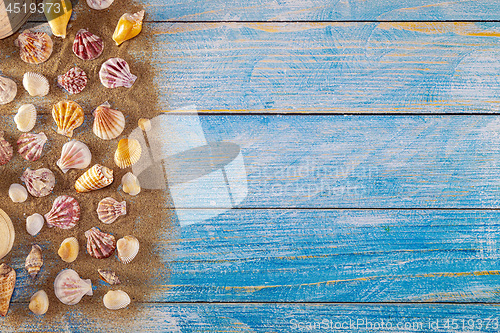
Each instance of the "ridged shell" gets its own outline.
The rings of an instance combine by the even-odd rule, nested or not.
[[[102,39],[98,36],[90,32],[85,29],[80,29],[76,34],[72,49],[75,55],[79,58],[83,60],[93,60],[97,58],[102,54],[104,46]]]
[[[41,214],[35,213],[27,218],[26,221],[26,229],[28,233],[32,236],[34,236],[40,232],[43,227],[45,221],[43,216]]]
[[[3,262],[0,266],[0,315],[5,316],[8,312],[10,300],[14,290],[16,278],[15,270],[10,267]]]
[[[20,48],[20,56],[23,61],[27,63],[36,64],[42,63],[49,59],[53,49],[53,43],[49,35],[43,32],[31,32],[30,30],[26,30],[22,33],[21,33],[15,41],[15,45]]]
[[[99,259],[107,258],[112,255],[116,248],[116,241],[114,236],[100,231],[98,228],[93,227],[86,231],[85,235],[87,239],[87,252],[93,257]]]
[[[118,146],[115,152],[114,159],[115,164],[122,169],[130,166],[136,163],[140,159],[142,151],[141,145],[137,140],[133,139],[121,139],[118,144]]]
[[[4,132],[0,130],[0,166],[5,164],[9,162],[11,159],[13,155],[13,149],[9,142],[4,139]]]
[[[133,236],[129,235],[125,236],[117,241],[117,255],[119,259],[122,263],[127,264],[131,262],[135,258],[138,253],[139,249],[139,243],[138,239]]]
[[[65,38],[67,30],[67,26],[71,17],[72,11],[72,4],[70,0],[44,0],[43,5],[44,3],[43,10],[48,22],[54,36]]]
[[[111,109],[109,103],[106,102],[95,109],[93,113],[94,117],[93,127],[93,131],[96,136],[104,140],[109,140],[113,139],[117,137],[123,132],[125,125],[125,118],[122,112],[117,110]]]
[[[98,269],[98,272],[102,280],[103,280],[111,285],[116,285],[121,283],[117,275],[114,271],[108,270]]]
[[[34,293],[30,299],[29,308],[35,315],[41,315],[45,314],[48,310],[49,305],[49,301],[47,293],[43,290],[38,290],[35,294]]]
[[[36,123],[37,112],[35,106],[32,104],[24,104],[19,108],[17,113],[14,117],[15,122],[18,130],[22,132],[28,132],[32,130]]]
[[[78,240],[74,237],[70,237],[65,239],[64,239],[59,248],[58,253],[58,254],[62,260],[68,263],[75,261],[78,255],[79,251],[79,247]]]
[[[113,182],[113,170],[98,164],[96,164],[76,180],[75,187],[76,191],[80,193],[87,192],[103,188],[109,185]]]
[[[12,80],[6,77],[0,76],[0,105],[3,105],[9,103],[15,99],[17,92],[17,84]]]
[[[41,156],[44,146],[47,141],[47,138],[44,132],[37,133],[39,134],[31,133],[23,133],[17,141],[18,149],[19,154],[27,161],[34,161],[38,160]]]
[[[0,260],[4,257],[9,253],[12,248],[15,238],[15,232],[14,227],[11,220],[7,214],[0,208],[0,239],[2,240],[0,243]]]
[[[124,192],[132,196],[134,196],[140,193],[141,189],[140,184],[137,177],[133,174],[133,173],[129,172],[122,177],[122,188]]]
[[[64,173],[71,169],[83,169],[89,166],[92,156],[90,151],[87,145],[82,142],[76,140],[72,140],[63,145],[60,159],[56,163],[57,165],[62,171]]]
[[[102,84],[107,88],[125,87],[128,88],[132,87],[138,76],[131,74],[130,69],[128,63],[124,60],[120,58],[111,58],[103,63],[100,70],[99,75]]]
[[[74,129],[78,127],[83,124],[84,118],[84,113],[80,105],[72,101],[64,100],[54,105],[52,111],[52,116],[58,128],[57,133],[64,135],[68,137],[72,137]]]
[[[26,201],[28,196],[28,194],[26,188],[20,184],[15,183],[10,185],[9,190],[9,196],[14,203],[21,203]]]
[[[125,41],[131,39],[136,36],[141,32],[142,28],[142,22],[144,18],[145,11],[143,10],[133,14],[127,12],[121,16],[118,22],[112,37],[116,44],[119,45]]]
[[[49,227],[58,227],[62,229],[71,229],[76,225],[80,218],[80,208],[77,200],[71,197],[66,195],[58,196],[53,203],[52,209],[46,214],[44,216]]]
[[[32,247],[31,251],[27,257],[25,263],[25,267],[31,277],[31,278],[35,278],[38,273],[40,270],[43,264],[42,251],[39,245],[34,244]]]
[[[115,0],[87,0],[87,3],[89,7],[96,10],[100,10],[108,8],[113,2]]]
[[[48,79],[44,76],[40,74],[32,72],[26,72],[23,76],[23,86],[30,96],[45,96],[49,93],[50,85]]]
[[[98,217],[103,223],[107,224],[111,224],[120,216],[126,215],[126,201],[119,202],[111,197],[106,197],[99,202],[97,210]]]
[[[107,309],[112,310],[117,310],[122,309],[126,307],[130,304],[131,300],[129,296],[126,292],[119,290],[113,291],[115,290],[110,290],[104,295],[103,300],[104,305]]]
[[[49,195],[52,191],[55,185],[55,177],[51,170],[46,168],[36,169],[38,170],[32,170],[29,168],[27,168],[20,179],[25,183],[28,191],[32,196],[37,197],[43,197]]]
[[[86,74],[80,67],[74,67],[70,69],[64,74],[58,76],[58,85],[64,89],[70,94],[77,94],[83,91],[87,84],[88,79]]]
[[[84,295],[93,296],[92,284],[90,279],[85,280],[81,279],[77,272],[71,269],[66,269],[58,273],[55,279],[54,284],[54,291],[56,296],[63,304],[70,305],[74,305],[78,303]]]

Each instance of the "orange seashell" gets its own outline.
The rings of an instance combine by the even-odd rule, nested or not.
[[[20,56],[23,61],[27,63],[36,64],[42,63],[48,60],[53,50],[53,43],[49,35],[43,32],[31,32],[30,30],[26,30],[22,33],[21,33],[15,41],[15,45],[20,48]]]
[[[83,123],[84,119],[84,113],[80,105],[75,102],[67,100],[64,100],[54,105],[52,109],[52,116],[58,127],[57,133],[64,135],[68,137],[72,137],[74,129],[78,127]]]
[[[111,109],[109,104],[107,102],[97,107],[94,111],[94,116],[93,131],[96,136],[104,140],[109,140],[113,139],[117,137],[123,132],[125,125],[125,118],[122,112],[117,110]]]
[[[122,169],[130,166],[136,163],[140,159],[142,151],[141,145],[137,140],[133,139],[121,139],[118,144],[118,146],[114,156],[114,160],[117,166]]]
[[[0,315],[5,316],[8,312],[10,300],[14,290],[16,278],[16,273],[14,269],[3,263],[4,264],[0,264]]]
[[[80,193],[100,189],[105,187],[109,185],[113,182],[113,170],[98,164],[96,164],[77,179],[75,186],[76,191]]]
[[[141,32],[142,28],[142,24],[144,17],[145,12],[146,11],[142,10],[134,14],[126,13],[121,16],[113,34],[112,39],[115,41],[116,45],[119,45],[125,41],[130,39],[136,36]]]

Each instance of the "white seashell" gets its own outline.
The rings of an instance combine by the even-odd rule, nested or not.
[[[32,96],[45,96],[48,94],[50,87],[49,82],[46,77],[40,74],[31,72],[26,72],[23,77],[23,85],[27,92]]]
[[[44,146],[47,141],[47,137],[46,137],[45,133],[41,132],[37,134],[31,133],[23,133],[19,138],[17,142],[18,146],[18,151],[21,156],[26,160],[30,161],[34,161],[38,160],[41,156]]]
[[[28,233],[32,236],[34,236],[40,232],[43,227],[44,223],[44,218],[41,214],[35,213],[27,218],[26,221],[26,229]]]
[[[103,300],[104,306],[108,309],[112,310],[116,310],[121,309],[126,307],[130,304],[131,300],[129,296],[126,292],[119,290],[115,290],[117,291],[110,290],[109,292],[104,295]]]
[[[126,215],[126,201],[119,202],[111,197],[106,197],[99,202],[97,210],[98,217],[102,222],[106,224],[110,224],[114,222],[117,218],[123,215]]]
[[[149,119],[145,118],[140,118],[138,121],[138,125],[141,130],[146,131],[146,132],[151,130],[152,127],[151,122]]]
[[[36,123],[37,112],[35,106],[32,104],[24,104],[19,108],[17,113],[14,118],[18,130],[22,132],[28,132],[32,130]]]
[[[60,246],[58,252],[58,254],[62,260],[68,263],[75,261],[78,255],[79,251],[79,247],[78,240],[74,237],[70,237],[63,240],[63,241]]]
[[[28,195],[27,191],[25,187],[19,184],[13,183],[15,184],[10,185],[9,190],[9,196],[14,203],[21,203],[26,201]]]
[[[46,168],[36,169],[38,170],[32,170],[29,168],[27,168],[22,175],[21,180],[25,183],[29,193],[35,197],[42,197],[46,196],[50,194],[54,188],[55,184],[55,177],[51,170]]]
[[[17,92],[17,84],[12,80],[6,77],[0,76],[0,105],[3,105],[9,103],[15,99]]]
[[[129,172],[122,177],[122,187],[124,192],[130,194],[128,195],[134,196],[140,193],[141,189],[140,184],[137,177],[133,174],[133,173]]]
[[[56,163],[59,168],[65,173],[70,169],[83,169],[88,167],[91,161],[92,156],[88,146],[81,142],[76,140],[72,140],[63,145],[60,159]]]
[[[115,0],[87,0],[87,3],[89,7],[96,10],[100,10],[108,8],[113,2]]]
[[[30,299],[29,308],[33,313],[37,315],[41,315],[45,314],[48,310],[49,305],[49,301],[47,293],[43,290],[38,290]]]
[[[93,296],[92,284],[90,279],[85,280],[81,279],[77,272],[71,269],[66,269],[58,273],[55,279],[54,284],[54,291],[56,296],[63,304],[70,305],[74,305],[78,303],[84,295]]]
[[[132,87],[138,76],[131,74],[130,69],[128,63],[124,59],[118,58],[111,58],[103,63],[99,72],[99,76],[102,84],[107,88],[125,87],[128,88]]]
[[[117,255],[119,259],[122,263],[127,264],[131,262],[135,258],[138,253],[139,249],[139,241],[133,236],[129,235],[125,236],[117,241]]]

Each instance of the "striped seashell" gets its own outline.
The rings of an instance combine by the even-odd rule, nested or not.
[[[29,168],[27,168],[22,175],[21,179],[26,185],[27,190],[32,196],[37,197],[43,197],[49,195],[52,191],[55,185],[55,177],[51,170],[46,168],[41,168],[36,170],[32,170]]]
[[[68,263],[75,261],[78,255],[79,251],[79,247],[78,240],[74,237],[70,237],[65,239],[64,239],[59,248],[58,253],[58,254],[62,260]]]
[[[0,105],[3,105],[9,103],[14,100],[17,94],[17,84],[12,80],[6,77],[0,76]]]
[[[87,145],[82,142],[76,140],[72,140],[63,145],[60,159],[56,163],[57,165],[62,171],[64,173],[71,169],[82,169],[86,168],[90,164],[92,156],[90,151]]]
[[[13,149],[9,142],[4,139],[4,132],[0,130],[0,166],[5,164],[9,162],[11,159],[13,155]]]
[[[44,76],[40,74],[32,72],[26,72],[23,76],[23,86],[30,96],[46,96],[50,89],[50,85],[48,79]]]
[[[93,296],[92,284],[90,279],[85,280],[81,279],[77,272],[71,269],[65,269],[58,273],[55,279],[54,284],[54,291],[56,296],[63,304],[70,305],[74,305],[78,303],[84,295]]]
[[[45,221],[43,216],[41,214],[35,213],[27,218],[26,221],[26,229],[28,233],[32,236],[36,235],[40,232],[43,227]]]
[[[88,79],[86,73],[80,68],[76,66],[68,70],[65,74],[58,76],[58,85],[64,89],[70,94],[77,94],[83,91],[87,84]]]
[[[44,146],[47,141],[47,138],[44,132],[37,133],[39,134],[31,133],[23,133],[17,141],[18,149],[19,154],[27,161],[34,161],[38,160],[41,156]]]
[[[94,116],[93,131],[96,136],[104,140],[109,140],[113,139],[117,137],[123,132],[125,125],[125,118],[122,112],[110,108],[110,104],[106,102],[96,108],[93,113]]]
[[[108,270],[98,269],[98,272],[102,280],[110,284],[111,285],[116,285],[121,283],[117,275],[114,271]]]
[[[137,140],[133,139],[121,139],[118,144],[118,146],[115,152],[114,159],[116,165],[122,169],[130,166],[136,163],[140,159],[142,151],[141,145]]]
[[[17,113],[14,118],[16,125],[18,130],[24,132],[28,132],[32,130],[36,123],[37,114],[35,106],[32,104],[24,104],[19,108]]]
[[[25,263],[25,268],[27,269],[28,273],[31,277],[31,278],[35,278],[38,273],[40,270],[43,264],[42,251],[40,247],[41,246],[34,244],[36,245],[32,245],[32,249],[28,256],[27,257]]]
[[[72,137],[74,129],[78,127],[83,124],[84,118],[84,113],[80,105],[72,101],[64,100],[54,105],[52,111],[52,116],[58,128],[57,133],[64,135],[68,137]]]
[[[117,310],[122,309],[126,307],[130,304],[131,300],[128,294],[125,292],[121,290],[110,290],[104,295],[103,299],[103,303],[106,308],[110,310]]]
[[[35,315],[41,315],[45,314],[48,310],[49,305],[49,301],[47,293],[43,290],[38,290],[35,294],[34,293],[30,299],[29,308]]]
[[[67,195],[63,195],[56,198],[52,205],[52,209],[46,214],[44,216],[49,227],[58,227],[62,229],[71,229],[76,225],[80,218],[80,208],[77,200]]]
[[[23,61],[27,63],[34,64],[39,64],[44,62],[49,59],[53,49],[53,44],[52,40],[49,35],[43,32],[33,32],[29,30],[26,30],[22,33],[21,33],[15,41],[15,45],[20,48],[20,56]]]
[[[111,58],[102,64],[99,74],[100,79],[102,84],[107,88],[125,87],[128,88],[132,87],[138,76],[131,74],[130,69],[128,63],[124,59],[118,58]]]
[[[16,279],[16,274],[15,270],[10,267],[7,264],[3,263],[0,266],[0,315],[5,316],[8,312],[10,300],[14,290]]]
[[[125,236],[117,241],[117,255],[119,259],[122,263],[127,264],[131,262],[135,258],[138,253],[139,249],[139,243],[138,239],[133,236],[129,235],[130,236]]]
[[[131,39],[136,36],[141,32],[142,28],[142,24],[144,17],[145,12],[146,11],[142,10],[134,14],[126,13],[121,16],[118,22],[112,37],[112,38],[118,46],[125,41]]]
[[[93,60],[97,58],[102,54],[104,46],[101,38],[85,29],[80,29],[76,34],[72,49],[75,55],[79,58],[83,60]]]
[[[87,3],[89,7],[96,10],[100,10],[108,8],[113,2],[115,0],[87,0]]]
[[[87,252],[93,257],[99,259],[107,258],[112,255],[116,248],[116,243],[115,238],[113,235],[105,233],[101,231],[96,227],[92,227],[92,228],[86,231],[85,235],[87,239]]]
[[[88,192],[94,190],[100,189],[105,187],[109,185],[113,182],[113,170],[98,164],[95,165],[78,178],[75,184],[75,188],[78,193]]]
[[[111,197],[106,197],[99,202],[97,210],[99,220],[104,223],[109,224],[113,223],[118,217],[126,215],[126,201],[119,202]]]

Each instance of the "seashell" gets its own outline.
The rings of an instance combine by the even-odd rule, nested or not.
[[[76,66],[68,70],[65,74],[58,76],[58,85],[64,89],[70,94],[77,94],[84,90],[87,84],[88,79],[86,73],[80,68]]]
[[[10,267],[3,262],[0,266],[0,315],[5,316],[8,312],[10,300],[14,290],[16,278],[15,270]]]
[[[9,190],[9,196],[14,203],[21,203],[26,201],[28,196],[28,194],[26,188],[19,184],[15,183],[10,185]]]
[[[12,248],[15,238],[15,232],[14,227],[11,220],[7,214],[0,208],[0,239],[2,240],[0,243],[0,260],[4,257],[9,253]]]
[[[65,38],[66,34],[67,26],[71,17],[72,11],[72,4],[70,0],[44,0],[43,3],[44,4],[43,9],[45,15],[51,28],[52,32],[55,36]]]
[[[43,197],[49,195],[52,191],[55,185],[55,177],[51,170],[46,168],[36,169],[38,170],[32,170],[29,168],[27,168],[20,179],[25,183],[28,191],[32,196],[37,197]]]
[[[129,172],[122,177],[122,187],[124,192],[132,196],[134,196],[140,193],[141,189],[140,184],[137,178],[133,173]]]
[[[38,290],[35,294],[34,293],[30,299],[29,308],[35,315],[41,315],[45,314],[48,310],[49,305],[49,301],[47,293],[43,290]]]
[[[100,10],[108,8],[113,2],[115,0],[87,0],[87,3],[89,7],[96,10]]]
[[[21,33],[15,41],[15,45],[20,48],[20,56],[23,61],[27,63],[35,64],[39,64],[44,62],[49,58],[52,53],[53,48],[53,44],[52,40],[49,35],[43,32],[33,32],[29,30],[26,30],[22,33]]]
[[[90,164],[92,156],[88,146],[81,142],[76,140],[72,140],[63,145],[60,159],[56,163],[59,168],[65,173],[70,169],[82,169],[86,168]]]
[[[40,74],[32,72],[26,72],[23,76],[23,86],[30,96],[46,96],[50,89],[50,85],[48,79],[44,76]]]
[[[4,132],[0,130],[0,166],[5,164],[9,162],[11,159],[13,155],[13,149],[9,142],[4,139]]]
[[[62,260],[68,263],[75,261],[78,255],[79,251],[79,247],[78,240],[74,237],[71,237],[64,239],[60,246],[58,251],[58,255],[60,256]]]
[[[112,38],[116,43],[116,45],[119,45],[125,41],[131,39],[136,36],[141,32],[142,28],[142,22],[144,18],[145,11],[143,10],[133,14],[127,12],[121,16],[118,22],[114,32]]]
[[[78,178],[75,184],[75,188],[77,192],[81,193],[99,189],[103,188],[109,185],[113,182],[113,170],[98,164],[95,164],[92,168],[88,169],[85,173]]]
[[[112,310],[116,310],[121,309],[126,307],[130,304],[131,300],[129,296],[126,292],[119,290],[115,290],[117,291],[110,290],[104,295],[103,300],[104,305],[107,309]]]
[[[29,234],[33,236],[34,236],[40,232],[43,227],[45,221],[43,216],[41,214],[35,213],[27,218],[26,221],[26,229]]]
[[[116,249],[116,243],[115,238],[113,235],[102,232],[97,228],[93,227],[86,231],[85,235],[87,239],[87,252],[93,257],[99,259],[110,257]]]
[[[70,305],[74,305],[78,303],[84,295],[93,296],[92,284],[90,279],[85,280],[81,279],[77,272],[71,269],[65,269],[58,273],[55,279],[54,284],[54,291],[56,296],[63,304]]]
[[[125,236],[117,241],[117,255],[119,259],[122,263],[127,264],[131,262],[135,258],[138,253],[139,249],[139,241],[134,236],[128,235],[130,236]]]
[[[111,285],[116,285],[121,283],[118,277],[114,271],[98,269],[98,272],[102,280],[103,280]]]
[[[80,29],[76,34],[72,49],[75,55],[79,58],[83,60],[93,60],[97,58],[102,54],[104,46],[101,38],[85,29]]]
[[[107,88],[125,87],[129,88],[133,85],[137,78],[137,76],[131,74],[129,66],[126,61],[120,58],[111,58],[103,63],[99,72],[99,76],[102,84]]]
[[[74,227],[77,223],[80,217],[80,208],[78,203],[75,199],[71,197],[66,195],[58,196],[53,203],[52,208],[48,213],[44,215],[45,218],[49,227],[58,227],[62,229],[70,229]]]
[[[57,133],[64,135],[68,137],[72,137],[74,129],[78,127],[83,123],[84,119],[84,113],[80,105],[72,101],[64,100],[54,105],[52,111],[52,116],[58,128]]]
[[[41,156],[44,146],[47,141],[47,138],[44,132],[37,133],[39,134],[31,133],[23,133],[17,141],[18,149],[19,154],[26,160],[30,161],[34,161],[38,160]]]
[[[146,118],[140,118],[138,121],[138,126],[141,130],[146,131],[152,130],[151,129],[152,125],[150,120]]]
[[[122,112],[110,108],[110,104],[106,102],[95,109],[93,113],[94,116],[93,131],[96,136],[104,140],[108,140],[113,139],[117,137],[123,132],[125,125],[125,118]]]
[[[0,76],[0,105],[3,105],[9,103],[14,100],[17,94],[17,84],[12,80],[6,77]]]
[[[126,201],[119,202],[111,197],[106,197],[99,202],[97,210],[99,220],[106,224],[110,224],[114,222],[119,216],[126,215]]]
[[[18,130],[24,132],[28,132],[32,130],[35,125],[36,121],[37,112],[35,106],[32,104],[24,104],[19,108],[17,113],[14,118]]]
[[[25,266],[31,278],[35,278],[38,273],[40,270],[43,264],[42,252],[40,246],[35,244],[33,246],[32,244],[32,249],[26,259]]]
[[[118,144],[117,150],[115,151],[114,160],[115,164],[122,169],[130,166],[136,163],[140,158],[142,150],[140,143],[134,139],[121,139]]]

